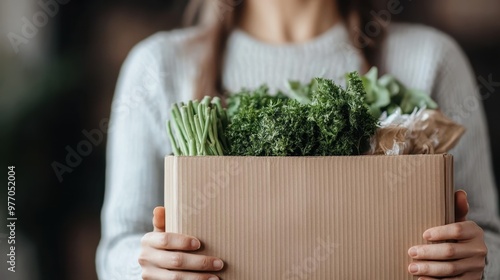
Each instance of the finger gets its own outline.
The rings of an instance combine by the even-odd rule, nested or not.
[[[457,276],[451,277],[447,277],[443,279],[452,280],[460,280],[479,279],[483,279],[483,273],[482,271],[481,272],[477,272],[465,273]],[[430,279],[435,279],[433,278],[428,278]],[[419,279],[420,280],[420,278],[422,278],[421,276]],[[428,279],[427,278],[423,278],[426,279]]]
[[[454,280],[459,280],[478,279],[482,279],[482,273],[478,274],[479,273],[474,273],[472,274],[464,274],[456,276],[443,278],[437,278],[429,277],[423,276],[425,277],[419,277],[418,280],[435,280],[439,279]]]
[[[154,231],[157,232],[164,232],[165,230],[165,208],[163,207],[156,207],[153,212],[154,216],[153,217],[153,221]]]
[[[181,270],[200,271],[217,271],[223,268],[224,264],[220,259],[215,257],[192,254],[187,253],[179,252],[158,251],[151,258],[151,263],[159,267],[167,269]]]
[[[154,267],[149,267],[145,269],[143,269],[142,275],[142,279],[147,280],[159,280],[172,279],[195,280],[215,280],[220,279],[216,275],[208,274],[204,274],[188,272],[178,271],[171,271]]]
[[[458,190],[460,191],[455,192],[455,222],[461,222],[466,221],[466,217],[469,209],[469,207],[467,199],[467,193],[463,190]]]
[[[194,237],[176,233],[152,232],[145,235],[142,240],[142,244],[146,246],[152,247],[157,249],[168,250],[176,250],[187,251],[196,250],[200,248],[201,244],[199,240]]]
[[[461,260],[453,261],[449,262],[429,261],[419,261],[411,263],[408,267],[408,271],[413,275],[433,277],[451,277],[460,275],[467,271],[470,271],[470,264],[468,263],[469,259],[463,259]]]
[[[475,222],[471,221],[466,221],[464,222],[454,223],[442,226],[435,227],[427,230],[423,233],[423,238],[429,241],[435,241],[458,240],[469,240],[481,234],[482,230]]]
[[[408,250],[408,255],[416,260],[450,260],[467,258],[476,255],[476,251],[471,251],[466,244],[462,243],[441,243],[439,244],[434,244],[414,246]]]
[[[454,280],[461,280],[478,279],[482,279],[482,273],[475,273],[471,274],[464,274],[452,277],[441,278],[425,277],[419,277],[418,280],[435,280],[439,279]]]

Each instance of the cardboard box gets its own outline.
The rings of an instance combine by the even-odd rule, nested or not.
[[[205,244],[198,253],[217,256],[225,261],[225,269],[216,275],[227,280],[326,279],[413,279],[406,269],[410,261],[407,252],[412,245],[425,244],[421,234],[429,228],[454,221],[453,160],[451,155],[409,155],[400,156],[314,157],[178,157],[168,156],[165,160],[165,198],[167,231],[183,233],[198,237]]]

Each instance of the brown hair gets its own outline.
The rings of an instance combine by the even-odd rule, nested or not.
[[[241,4],[244,0],[191,0],[188,5],[185,16],[185,25],[194,25],[198,24],[202,25],[207,29],[195,40],[202,43],[204,47],[204,52],[198,68],[198,75],[195,90],[195,99],[201,99],[204,95],[217,96],[215,95],[223,96],[225,93],[222,81],[222,76],[225,54],[226,43],[230,33],[236,24],[236,20],[241,12],[242,5]],[[378,65],[379,53],[380,45],[384,37],[385,33],[383,26],[374,15],[374,0],[336,0],[340,14],[347,27],[353,45],[359,49],[364,59],[364,67],[363,71],[367,71],[371,66]],[[369,32],[370,23],[378,23],[376,32]]]

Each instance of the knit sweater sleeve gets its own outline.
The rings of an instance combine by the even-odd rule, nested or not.
[[[146,232],[152,231],[152,212],[155,206],[162,205],[163,157],[168,151],[162,148],[168,146],[162,133],[166,129],[160,129],[162,116],[160,112],[166,111],[167,105],[162,109],[159,104],[168,104],[163,83],[162,56],[157,40],[153,38],[142,42],[131,51],[122,68],[115,92],[108,132],[105,200],[101,215],[102,235],[97,254],[96,262],[99,279],[106,280],[124,280],[141,279],[141,269],[137,261],[140,250],[140,240]]]
[[[450,153],[455,156],[455,187],[463,189],[467,192],[470,206],[468,218],[474,221],[483,228],[488,249],[487,264],[484,275],[486,279],[500,279],[500,228],[500,220],[498,214],[498,200],[492,171],[490,145],[487,133],[487,126],[482,105],[484,95],[480,94],[477,84],[478,82],[464,54],[456,43],[448,37],[443,37],[440,60],[440,65],[435,79],[433,94],[441,109],[446,115],[465,126],[466,132],[457,146]]]

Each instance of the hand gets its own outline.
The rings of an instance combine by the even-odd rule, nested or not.
[[[475,222],[466,220],[468,209],[467,194],[463,191],[457,191],[455,194],[455,210],[456,222],[448,225],[431,228],[424,232],[423,238],[432,242],[446,242],[453,239],[457,243],[443,243],[415,246],[409,249],[408,254],[415,260],[409,265],[408,270],[411,274],[421,276],[418,280],[437,279],[481,279],[485,265],[485,258],[487,253],[487,249],[483,237],[483,231]]]
[[[155,231],[145,234],[141,241],[142,245],[142,250],[138,261],[142,268],[142,278],[146,280],[182,279],[191,280],[211,280],[220,279],[216,276],[208,273],[201,273],[201,271],[217,271],[223,268],[223,261],[217,258],[187,253],[181,251],[194,251],[200,248],[201,244],[199,240],[194,237],[175,233],[165,233],[165,207],[156,207],[154,210],[153,225]],[[200,271],[200,273],[194,272],[195,271]]]

